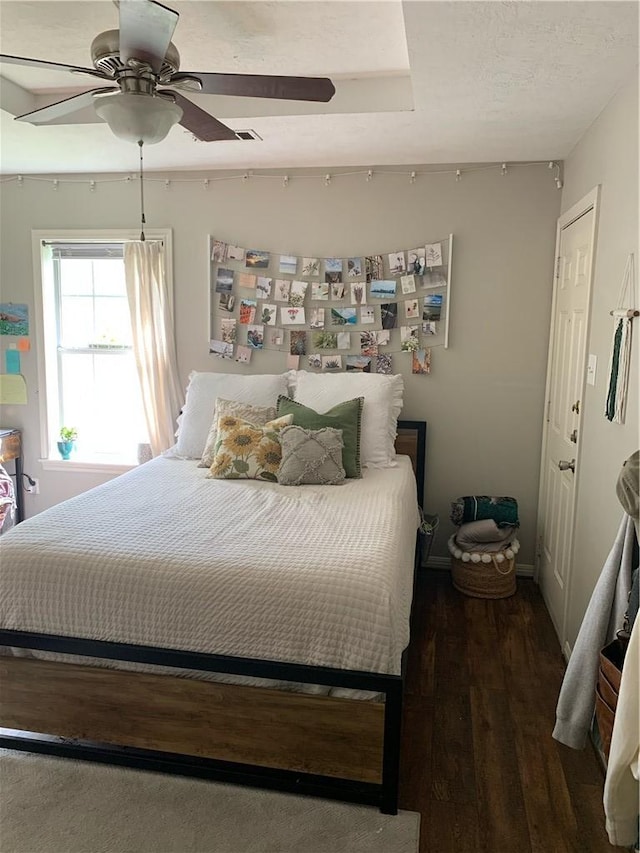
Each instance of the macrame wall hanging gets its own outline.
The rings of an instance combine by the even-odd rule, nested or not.
[[[611,422],[624,423],[628,389],[631,350],[632,324],[634,318],[640,315],[635,302],[635,285],[634,254],[629,254],[622,281],[617,308],[610,312],[614,320],[613,340],[608,373],[608,388],[604,416]]]

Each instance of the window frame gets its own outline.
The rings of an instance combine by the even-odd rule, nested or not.
[[[31,333],[36,342],[40,439],[40,462],[45,470],[88,472],[119,473],[132,469],[133,465],[124,463],[74,460],[62,461],[55,457],[56,446],[52,437],[54,413],[58,411],[59,400],[58,387],[58,352],[54,358],[47,358],[46,345],[53,333],[50,327],[56,324],[46,313],[47,302],[55,300],[54,282],[45,275],[47,271],[42,249],[44,244],[50,242],[87,243],[139,241],[139,232],[129,229],[33,229],[32,234],[32,243],[34,282],[34,328]],[[170,228],[144,229],[147,241],[163,241],[165,250],[165,274],[169,299],[171,321],[175,331],[175,320],[173,282],[172,232]],[[44,288],[50,288],[49,296]]]

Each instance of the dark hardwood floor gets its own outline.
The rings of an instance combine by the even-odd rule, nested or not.
[[[422,570],[418,578],[405,701],[401,775],[401,808],[422,813],[420,853],[588,853],[614,853],[606,837],[602,804],[603,774],[590,744],[582,751],[573,751],[552,739],[556,703],[565,667],[560,647],[540,593],[532,580],[518,578],[518,592],[511,598],[492,601],[466,597],[452,587],[449,572]]]

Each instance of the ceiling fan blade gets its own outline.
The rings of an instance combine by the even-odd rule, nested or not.
[[[157,74],[160,70],[179,17],[178,13],[153,0],[118,0],[120,31],[119,42],[120,58],[125,64],[132,58],[148,63]]]
[[[180,72],[172,76],[170,85],[179,82],[184,78],[198,78],[202,84],[201,92],[207,94],[309,101],[328,102],[335,93],[335,87],[329,78],[214,73]]]
[[[177,92],[170,92],[176,102],[183,110],[183,117],[179,123],[202,141],[238,141],[238,137],[234,131]]]
[[[75,73],[82,73],[108,80],[112,79],[110,76],[94,69],[77,66],[73,66],[60,63],[46,61],[37,59],[0,54],[0,63],[5,63],[29,66],[48,69],[58,71],[65,71]]]
[[[102,93],[114,91],[118,91],[118,89],[111,87],[102,87],[79,94],[31,112],[16,117],[16,121],[24,121],[36,125],[46,124],[91,105],[94,100],[94,93]]]

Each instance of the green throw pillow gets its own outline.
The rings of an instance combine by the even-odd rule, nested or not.
[[[289,414],[293,415],[293,424],[312,430],[317,430],[327,427],[342,430],[344,447],[342,453],[343,465],[347,478],[361,478],[360,451],[361,417],[364,397],[359,397],[339,404],[322,414],[281,394],[278,398],[277,411],[278,417]]]

